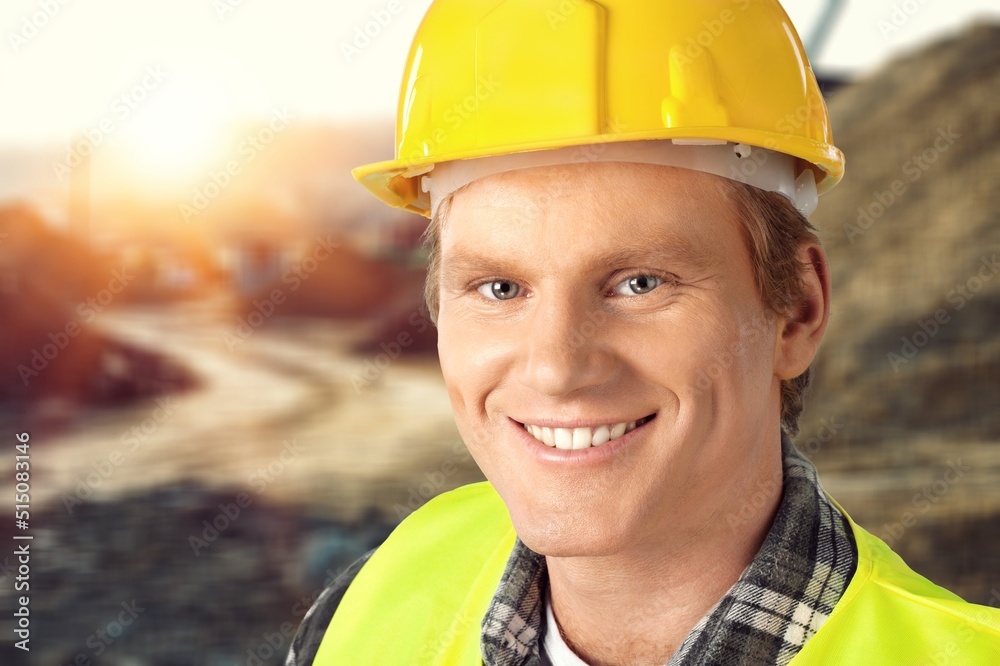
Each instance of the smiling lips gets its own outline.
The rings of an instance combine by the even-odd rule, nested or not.
[[[523,428],[537,440],[549,447],[566,450],[598,447],[608,442],[616,439],[651,420],[654,415],[650,415],[638,420],[594,427],[561,428],[543,427],[525,423],[521,424]]]

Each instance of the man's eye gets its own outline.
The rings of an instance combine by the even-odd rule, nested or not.
[[[663,283],[662,279],[658,277],[650,275],[640,275],[627,279],[620,283],[615,287],[614,292],[619,295],[626,296],[640,295],[648,293]]]
[[[520,290],[519,286],[512,282],[508,281],[494,281],[496,282],[487,283],[480,285],[477,289],[478,292],[488,299],[495,300],[508,300],[517,296]]]

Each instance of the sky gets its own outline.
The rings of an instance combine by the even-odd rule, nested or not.
[[[170,0],[4,0],[0,19],[0,148],[64,142],[81,132],[123,136],[154,151],[208,150],[222,129],[237,119],[268,118],[284,112],[297,120],[333,121],[393,118],[401,74],[410,40],[430,0]],[[896,54],[968,24],[973,18],[987,16],[1000,23],[1000,4],[993,0],[847,0],[821,52],[812,55],[817,72],[862,74]],[[784,6],[805,39],[810,33],[824,5],[824,0],[785,0]],[[376,35],[359,49],[349,49],[359,29],[375,17],[383,18]]]

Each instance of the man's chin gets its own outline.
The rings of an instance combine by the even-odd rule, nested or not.
[[[580,557],[596,557],[613,555],[620,550],[620,541],[594,535],[582,535],[577,532],[569,532],[564,534],[548,532],[543,533],[527,530],[523,532],[519,530],[518,537],[529,549],[544,556],[557,558]]]
[[[628,541],[628,535],[620,521],[594,516],[582,511],[577,513],[557,512],[547,515],[544,509],[520,512],[514,509],[511,514],[516,533],[522,542],[534,552],[552,557],[597,556],[609,555],[620,550],[623,543]]]

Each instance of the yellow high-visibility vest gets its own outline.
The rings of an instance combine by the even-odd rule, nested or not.
[[[314,662],[315,666],[448,666],[481,664],[480,645],[481,625],[514,544],[515,533],[504,503],[487,482],[468,485],[440,495],[406,518],[364,565],[342,599],[325,634]],[[857,542],[859,562],[855,575],[829,618],[790,663],[794,666],[867,665],[1000,666],[1000,609],[970,604],[912,571],[885,543],[849,520]]]

